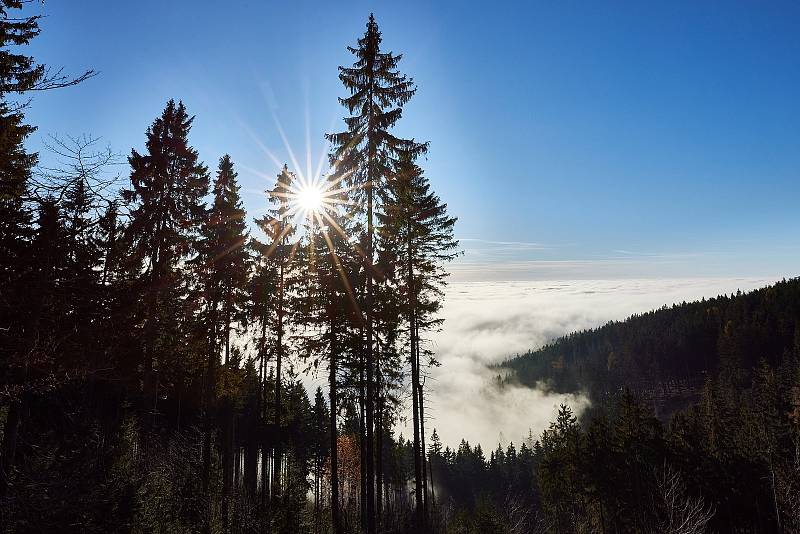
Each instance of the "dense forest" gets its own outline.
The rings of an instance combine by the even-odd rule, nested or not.
[[[725,295],[697,302],[677,304],[630,317],[624,321],[611,322],[594,330],[573,333],[536,350],[513,358],[500,366],[513,370],[513,379],[531,387],[541,384],[550,389],[561,392],[586,391],[595,401],[610,393],[627,387],[650,401],[658,416],[666,420],[675,411],[698,399],[705,382],[727,368],[739,368],[747,380],[752,379],[755,371],[762,363],[774,368],[791,363],[790,358],[800,341],[800,279],[791,279],[745,294]]]
[[[667,308],[571,336],[507,363],[513,374],[498,380],[496,388],[512,380],[557,391],[589,391],[593,407],[579,417],[563,405],[549,428],[516,444],[443,446],[427,410],[429,369],[438,364],[429,337],[442,326],[440,312],[449,262],[459,255],[452,217],[421,168],[429,144],[396,136],[394,128],[418,88],[400,69],[402,56],[385,50],[374,16],[349,51],[353,63],[339,68],[344,126],[329,135],[329,171],[315,178],[284,165],[264,188],[264,217],[249,216],[243,209],[236,162],[227,154],[209,154],[217,164],[209,170],[190,140],[194,118],[180,99],[168,99],[159,115],[142,119],[143,142],[124,161],[93,137],[51,136],[47,166],[26,145],[37,126],[25,122],[33,93],[52,90],[78,91],[98,73],[91,70],[71,76],[27,56],[25,47],[40,34],[40,16],[29,16],[24,0],[0,0],[0,501],[0,529],[4,532],[536,533],[551,532],[800,532],[800,336],[798,326],[799,281],[791,280],[757,292]],[[306,390],[305,375],[326,381],[325,389]],[[411,436],[396,435],[400,419],[409,418]]]

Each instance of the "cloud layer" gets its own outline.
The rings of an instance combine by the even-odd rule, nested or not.
[[[631,314],[650,310],[664,305],[764,286],[775,280],[764,278],[724,278],[726,279],[596,280],[510,282],[455,282],[449,287],[443,311],[446,321],[442,331],[433,335],[431,343],[442,365],[432,370],[428,385],[426,431],[429,435],[434,427],[445,444],[456,447],[463,437],[472,444],[481,443],[485,450],[510,441],[519,444],[531,429],[537,436],[552,419],[558,404],[565,402],[579,412],[589,404],[583,395],[560,395],[522,387],[496,388],[492,380],[497,374],[490,366],[518,353],[523,353],[569,332],[598,326],[610,320],[623,319]],[[408,425],[400,431],[409,436]]]

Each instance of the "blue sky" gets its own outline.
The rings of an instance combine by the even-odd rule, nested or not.
[[[343,127],[337,66],[353,61],[345,47],[362,35],[368,14],[374,12],[383,31],[385,49],[405,54],[401,66],[420,86],[397,129],[400,134],[431,142],[431,152],[423,166],[437,191],[459,220],[457,231],[467,253],[454,270],[466,279],[588,278],[694,276],[793,276],[800,262],[800,5],[795,2],[518,2],[259,2],[141,1],[131,5],[106,2],[51,0],[34,8],[48,15],[31,51],[41,61],[75,71],[91,66],[102,73],[79,87],[37,95],[28,116],[39,128],[30,145],[38,149],[45,134],[97,134],[123,155],[143,147],[145,130],[170,98],[183,99],[196,120],[190,139],[211,168],[226,151],[238,165],[247,209],[255,216],[266,207],[259,194],[278,170],[261,146],[291,164],[277,122],[304,167],[309,144],[313,168],[325,150],[323,133]]]

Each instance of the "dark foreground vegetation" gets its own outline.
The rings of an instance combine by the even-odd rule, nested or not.
[[[746,294],[738,294],[666,307],[589,331],[575,333],[506,363],[515,373],[506,380],[563,392],[587,391],[593,404],[579,427],[566,407],[541,439],[515,451],[496,451],[492,457],[517,462],[509,477],[501,479],[504,487],[513,487],[519,473],[536,473],[541,509],[566,532],[573,523],[579,531],[633,531],[704,532],[703,527],[696,530],[660,529],[668,511],[671,524],[693,513],[696,523],[708,518],[708,529],[718,532],[800,532],[800,279],[792,279]],[[518,500],[524,492],[512,491],[509,495]],[[667,499],[673,508],[663,508]]]
[[[381,36],[374,18],[353,48],[354,65],[340,68],[346,114],[344,131],[331,134],[330,172],[321,180],[322,206],[311,208],[301,200],[309,180],[284,167],[266,193],[267,215],[251,221],[242,209],[235,162],[224,154],[211,172],[189,142],[193,119],[180,101],[168,101],[116,179],[117,157],[90,137],[51,139],[59,164],[45,169],[24,145],[34,128],[24,121],[31,92],[77,85],[93,76],[92,70],[72,78],[27,58],[23,49],[39,32],[39,17],[27,17],[20,0],[0,0],[0,529],[5,532],[395,532],[477,533],[590,532],[794,532],[799,528],[800,394],[799,390],[796,280],[752,294],[676,307],[572,337],[511,363],[521,381],[565,391],[589,390],[594,407],[580,423],[566,405],[546,432],[486,454],[479,445],[445,449],[425,416],[425,372],[436,363],[425,335],[436,329],[447,261],[455,257],[454,223],[416,162],[429,146],[390,133],[417,88],[398,69],[400,57],[381,50]],[[667,427],[659,421],[671,392],[685,392]],[[301,381],[301,372],[325,379],[327,388],[309,394]],[[407,440],[394,434],[395,422],[407,412],[414,432]]]

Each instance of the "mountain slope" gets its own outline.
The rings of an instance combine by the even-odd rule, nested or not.
[[[586,391],[595,399],[626,386],[652,400],[660,416],[666,416],[695,398],[705,380],[726,366],[742,370],[747,374],[763,359],[775,366],[800,343],[800,279],[794,278],[755,291],[665,307],[591,330],[571,334],[541,348],[513,358],[501,366],[515,372],[508,380],[515,379],[531,388],[543,383],[557,392]]]

